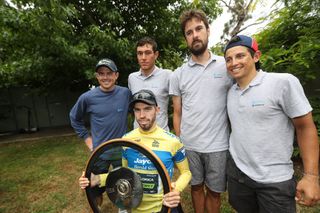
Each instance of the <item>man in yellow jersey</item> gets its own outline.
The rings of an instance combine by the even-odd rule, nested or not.
[[[163,190],[161,184],[160,178],[155,167],[149,159],[137,151],[131,148],[123,148],[122,166],[127,167],[136,172],[140,177],[143,186],[148,185],[148,186],[152,185],[154,188],[146,187],[143,188],[143,197],[139,206],[131,211],[134,212],[144,212],[148,213],[153,212],[158,212],[161,210],[162,204],[171,208],[173,213],[180,202],[180,193],[187,185],[191,178],[191,174],[185,154],[185,150],[182,144],[176,136],[158,126],[155,121],[160,109],[157,104],[154,94],[149,90],[141,90],[134,94],[130,106],[133,110],[136,119],[139,125],[139,127],[124,135],[123,138],[130,139],[143,144],[152,150],[161,160],[165,166],[171,178],[172,178],[174,171],[174,164],[178,169],[180,174],[176,182],[172,182],[173,190],[163,196]],[[92,187],[98,185],[102,187],[104,186],[106,175],[97,175],[92,179],[91,184],[84,174],[79,179],[79,186],[83,189],[90,185]]]

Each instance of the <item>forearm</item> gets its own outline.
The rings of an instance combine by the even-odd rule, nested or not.
[[[294,119],[294,124],[296,128],[296,132],[298,144],[300,149],[300,153],[303,163],[304,169],[304,173],[309,174],[313,174],[318,175],[319,173],[318,169],[319,153],[319,147],[317,131],[313,121],[311,113],[308,113],[308,114],[300,118],[296,119]]]
[[[176,185],[175,188],[176,190],[182,192],[186,187],[190,181],[191,179],[191,171],[190,173],[188,162],[186,158],[185,160],[181,162],[176,164],[178,169],[180,173],[180,175],[177,180],[175,184]]]
[[[302,130],[297,130],[297,136],[298,144],[300,149],[300,153],[303,163],[304,168],[304,172],[305,174],[309,174],[318,175],[319,173],[318,167],[319,155],[319,146],[317,133],[315,129],[311,128],[312,129]]]
[[[181,115],[177,113],[174,113],[173,116],[173,125],[175,133],[175,135],[179,137],[180,135],[180,131],[181,119]]]

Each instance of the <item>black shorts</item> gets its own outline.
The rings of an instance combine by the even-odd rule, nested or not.
[[[294,178],[289,180],[277,183],[271,183],[267,184],[259,183],[253,180],[246,175],[240,170],[238,169],[230,155],[227,163],[227,174],[228,186],[229,202],[236,211],[240,213],[276,213],[296,213],[296,204],[295,200],[296,188],[296,182]]]

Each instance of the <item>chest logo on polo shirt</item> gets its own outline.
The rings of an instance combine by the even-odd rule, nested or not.
[[[265,101],[263,100],[253,100],[251,104],[252,107],[260,107],[265,105]]]
[[[135,142],[140,142],[141,140],[139,137],[138,139],[134,139]]]
[[[220,73],[214,73],[214,78],[222,78],[224,76]]]
[[[152,147],[157,147],[158,149],[159,145],[159,142],[155,140],[152,142]]]

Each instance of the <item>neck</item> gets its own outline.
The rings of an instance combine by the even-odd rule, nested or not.
[[[193,61],[194,61],[199,64],[202,64],[203,65],[207,63],[210,58],[210,54],[208,48],[203,54],[199,55],[192,55],[192,57]]]
[[[148,76],[152,73],[155,68],[155,64],[153,67],[147,70],[142,70],[141,68],[141,71],[144,76]]]
[[[99,86],[100,90],[102,90],[104,92],[109,92],[113,91],[116,85],[112,86],[111,88],[107,89],[105,89],[101,86]]]
[[[238,79],[236,80],[238,85],[239,85],[240,89],[245,89],[256,76],[258,72],[255,70],[251,72],[250,73],[250,74],[244,78],[240,79]]]
[[[140,131],[146,133],[151,133],[155,131],[157,126],[155,122],[149,129],[142,129],[140,126],[139,129]]]

